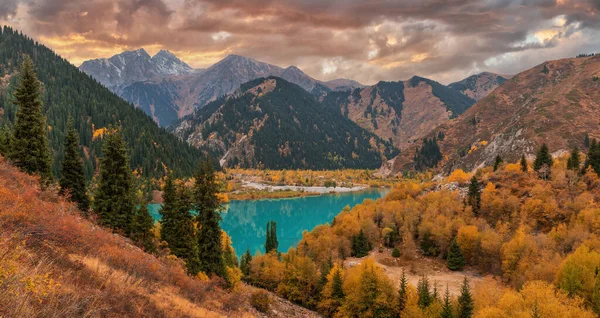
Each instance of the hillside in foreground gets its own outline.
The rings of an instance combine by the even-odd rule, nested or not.
[[[75,206],[56,195],[52,190],[40,191],[37,178],[18,172],[0,157],[0,316],[9,317],[243,317],[265,316],[250,306],[248,299],[253,288],[242,285],[239,291],[231,292],[222,289],[217,281],[203,281],[186,275],[184,268],[176,258],[164,256],[158,258],[144,252],[119,235],[114,234],[81,217]],[[312,313],[273,296],[271,316],[292,317],[311,317]]]

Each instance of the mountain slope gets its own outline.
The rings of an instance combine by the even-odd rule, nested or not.
[[[0,84],[0,122],[14,122],[16,107],[10,102],[12,87],[18,79],[17,72],[24,53],[31,56],[35,64],[38,76],[43,85],[43,103],[49,129],[49,137],[54,159],[54,173],[58,175],[63,153],[64,134],[67,118],[70,114],[74,118],[75,128],[79,131],[81,143],[84,149],[84,158],[87,177],[92,176],[101,153],[102,129],[110,125],[121,125],[126,139],[129,143],[132,167],[138,169],[145,176],[163,176],[165,167],[173,169],[179,174],[191,175],[195,168],[197,159],[201,156],[200,152],[177,139],[165,130],[160,128],[143,112],[135,108],[118,97],[47,48],[18,33],[9,27],[4,27],[0,36],[0,76],[3,80]]]
[[[470,76],[460,81],[449,84],[448,87],[454,89],[475,100],[478,101],[486,96],[499,86],[503,84],[508,78],[495,74],[487,72],[483,72],[475,75]]]
[[[362,129],[336,111],[324,107],[310,94],[298,86],[276,77],[255,79],[242,85],[239,90],[227,97],[211,103],[175,124],[172,128],[175,134],[197,147],[207,150],[220,157],[222,166],[261,167],[275,169],[296,169],[377,168],[386,159],[398,153],[389,143]]]
[[[415,76],[408,81],[390,82],[380,82],[375,85],[343,92],[332,92],[322,98],[322,103],[327,107],[336,109],[363,128],[373,132],[383,139],[392,141],[395,146],[402,149],[431,132],[437,126],[462,113],[476,102],[472,99],[431,80]]]
[[[328,82],[319,81],[309,76],[295,66],[284,68],[237,55],[230,55],[205,70],[191,71],[187,65],[183,66],[174,61],[182,62],[164,50],[151,58],[141,49],[133,52],[126,52],[109,58],[84,62],[80,68],[119,95],[143,110],[162,126],[167,126],[176,119],[192,113],[196,109],[202,107],[208,103],[233,92],[243,83],[262,77],[277,76],[296,84],[316,96],[321,96],[333,91],[350,89],[363,86],[355,81],[340,79]],[[153,66],[158,57],[163,57],[172,63],[161,63],[164,67]],[[172,69],[177,70],[169,73],[171,69],[168,65],[174,65]]]
[[[121,94],[124,88],[132,83],[151,80],[170,75],[180,75],[192,72],[192,68],[169,52],[164,50],[159,51],[156,55],[151,57],[143,48],[133,51],[127,51],[107,59],[98,59],[86,61],[80,66],[81,70],[94,78],[106,87],[117,94]]]
[[[586,133],[592,138],[600,138],[600,79],[600,56],[593,57],[571,58],[546,62],[515,76],[479,102],[457,119],[437,128],[445,134],[444,140],[440,142],[441,151],[447,159],[443,164],[447,169],[459,167],[469,169],[492,164],[496,155],[502,156],[506,162],[516,162],[522,154],[533,156],[542,142],[547,144],[551,152],[558,153],[577,147],[585,150],[584,141]],[[409,158],[396,162],[396,170],[406,168]]]

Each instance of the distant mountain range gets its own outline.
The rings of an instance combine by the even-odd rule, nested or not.
[[[254,80],[244,84],[232,94],[212,102],[176,123],[170,128],[174,133],[194,146],[210,153],[219,159],[223,167],[267,167],[273,169],[326,169],[349,168],[379,168],[384,160],[392,158],[399,153],[389,142],[360,127],[336,110],[322,106],[315,98],[303,88],[278,77],[269,77]]]
[[[523,154],[531,158],[542,144],[546,143],[553,154],[563,153],[577,147],[585,152],[587,147],[584,142],[586,134],[591,138],[600,138],[600,127],[598,123],[600,119],[600,55],[591,57],[571,58],[545,62],[514,76],[477,103],[457,119],[441,125],[430,133],[429,138],[442,131],[445,139],[437,141],[445,158],[440,167],[449,170],[453,168],[461,168],[469,170],[492,164],[496,156],[500,155],[506,162],[516,162]],[[410,169],[415,149],[406,149],[394,163],[395,171]]]
[[[448,87],[454,89],[471,98],[477,101],[485,97],[495,89],[506,81],[510,77],[506,77],[487,72],[483,72],[475,75],[470,76],[460,81],[449,84]]]
[[[143,110],[162,126],[167,126],[177,119],[189,114],[208,103],[233,92],[244,83],[257,78],[272,76],[280,77],[298,85],[317,96],[333,91],[342,91],[362,87],[360,83],[351,80],[341,79],[325,82],[316,80],[294,66],[283,68],[237,55],[230,55],[207,69],[194,70],[167,51],[161,51],[151,58],[143,49],[122,53],[107,59],[99,59],[83,62],[80,69],[120,96]]]

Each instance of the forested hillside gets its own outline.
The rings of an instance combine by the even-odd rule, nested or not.
[[[43,96],[42,100],[47,120],[50,143],[52,150],[54,175],[60,177],[60,165],[62,161],[63,147],[68,115],[74,118],[74,127],[79,133],[84,156],[86,175],[90,178],[96,169],[97,159],[101,154],[101,137],[109,125],[120,125],[124,135],[130,146],[131,164],[133,168],[139,169],[142,176],[163,176],[165,168],[172,169],[180,175],[190,175],[201,153],[157,126],[143,111],[135,108],[118,97],[49,49],[9,27],[4,27],[0,36],[0,124],[12,126],[15,119],[16,108],[11,101],[13,88],[18,79],[18,69],[26,53],[34,62],[38,77],[42,83]]]
[[[230,167],[261,167],[273,169],[297,169],[378,168],[385,159],[391,158],[398,152],[390,143],[363,129],[343,116],[336,110],[322,106],[312,95],[299,86],[275,77],[268,77],[251,81],[242,85],[238,92],[209,104],[192,115],[187,117],[172,127],[176,134],[193,145],[213,153],[215,157],[221,158],[221,164]]]

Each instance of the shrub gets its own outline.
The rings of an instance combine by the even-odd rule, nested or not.
[[[253,307],[259,311],[264,313],[268,312],[270,307],[271,301],[269,297],[267,292],[263,290],[258,290],[254,292],[253,292],[250,298],[250,302]]]
[[[400,252],[398,248],[396,247],[395,247],[392,252],[392,257],[396,258],[400,257]]]

